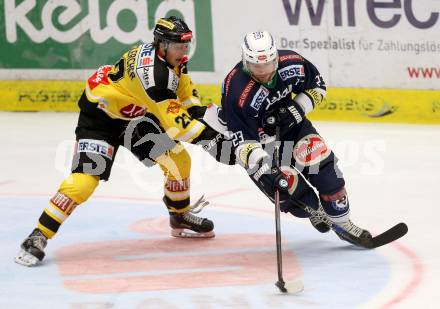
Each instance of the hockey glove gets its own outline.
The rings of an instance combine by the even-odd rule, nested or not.
[[[205,114],[207,107],[205,106],[193,106],[189,108],[188,107],[187,111],[193,120],[194,119],[202,119]]]
[[[305,114],[303,110],[299,104],[293,100],[289,100],[280,104],[280,107],[274,112],[270,114],[265,118],[264,128],[264,132],[272,136],[275,135],[275,127],[278,126],[281,128],[282,133],[287,131],[294,126],[302,122]]]
[[[190,143],[200,145],[201,147],[219,162],[228,165],[233,165],[236,163],[235,152],[231,141],[227,139],[224,135],[218,132],[213,129],[208,125],[202,121],[206,127],[197,138],[196,138]]]
[[[282,192],[288,192],[288,179],[277,166],[270,167],[268,163],[262,162],[257,170],[251,174],[251,177],[260,185],[264,188],[264,191],[270,194],[275,192],[275,189],[279,189]]]
[[[294,100],[290,100],[286,103],[281,105],[278,112],[278,119],[280,127],[285,128],[287,127],[290,128],[300,123],[303,119],[305,114],[303,110],[298,103],[297,104]]]

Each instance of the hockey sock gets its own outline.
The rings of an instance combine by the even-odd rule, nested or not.
[[[325,211],[331,219],[335,222],[340,223],[345,222],[349,220],[350,211],[349,206],[349,202],[345,188],[344,186],[336,192],[332,194],[321,194],[321,203]]]
[[[49,205],[44,210],[39,219],[37,226],[48,239],[52,238],[57,232],[62,223],[68,218],[76,207],[87,200],[94,191],[99,182],[99,177],[81,173],[73,173],[62,182],[59,189],[49,202]]]
[[[158,157],[156,161],[160,166],[163,172],[165,178],[164,189],[164,202],[170,213],[182,213],[187,211],[190,206],[190,178],[191,158],[181,143],[178,143],[173,149]]]

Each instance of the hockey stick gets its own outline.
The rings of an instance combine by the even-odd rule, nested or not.
[[[316,210],[295,198],[296,206],[297,206],[305,211],[310,215],[319,217],[321,221],[327,225],[333,230],[345,236],[355,245],[368,249],[373,249],[385,245],[398,239],[404,236],[408,231],[408,226],[402,222],[397,224],[389,229],[378,235],[374,237],[357,237],[349,233],[343,228],[339,225],[330,220],[326,215],[320,213]]]
[[[296,293],[301,292],[304,288],[302,281],[298,280],[293,282],[285,283],[282,273],[282,254],[281,235],[280,212],[280,192],[278,188],[275,188],[275,216],[276,238],[277,265],[278,280],[274,285],[283,293]],[[273,167],[278,167],[279,163],[279,149],[280,129],[276,121],[275,117],[270,117],[274,119],[268,120],[269,121],[273,121],[272,125],[275,124],[276,137],[274,150],[273,163]]]
[[[276,238],[277,265],[278,276],[278,280],[275,284],[282,293],[286,293],[288,292],[285,286],[285,281],[283,280],[282,269],[282,256],[281,237],[280,214],[280,193],[278,188],[275,188],[275,216]],[[279,155],[279,140],[280,130],[278,124],[276,127],[276,137],[274,153],[273,160],[273,166],[278,167]]]
[[[371,235],[359,237],[351,234],[342,227],[332,221],[324,214],[307,205],[298,199],[294,199],[295,204],[309,214],[320,218],[322,222],[327,225],[333,230],[339,234],[342,234],[346,240],[354,244],[354,245],[368,249],[373,249],[390,243],[406,235],[408,231],[408,226],[402,222],[395,225],[377,236],[373,237]],[[278,125],[276,117],[272,116],[266,119],[268,126],[274,126],[275,124],[276,139],[274,154],[274,160],[275,158],[274,166],[278,167],[279,157],[279,149],[280,129]],[[279,286],[284,287],[282,279],[279,273]],[[279,192],[276,188],[275,197],[279,197]],[[276,218],[279,217],[279,207],[276,213]],[[278,238],[277,241],[277,249],[281,250],[278,245]],[[281,258],[278,264],[281,266]],[[275,203],[279,205],[279,200]]]

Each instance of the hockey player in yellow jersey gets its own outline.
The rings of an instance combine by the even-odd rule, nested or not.
[[[124,146],[148,167],[158,163],[165,175],[163,200],[169,211],[172,235],[178,237],[214,237],[213,221],[196,216],[191,211],[195,207],[203,206],[206,202],[202,199],[193,205],[190,204],[190,158],[180,141],[195,142],[203,139],[207,131],[205,125],[197,120],[204,112],[187,72],[187,55],[192,37],[192,33],[184,21],[173,16],[159,19],[154,30],[154,42],[140,45],[128,50],[115,65],[103,65],[87,80],[85,90],[78,103],[80,110],[78,122],[75,132],[77,142],[73,159],[71,175],[64,180],[39,218],[37,226],[21,245],[21,249],[15,259],[17,263],[32,267],[44,258],[47,241],[55,235],[62,224],[71,214],[77,206],[83,203],[92,195],[100,180],[108,180],[114,159],[119,146]]]

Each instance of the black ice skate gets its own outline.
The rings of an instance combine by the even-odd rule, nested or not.
[[[335,232],[339,238],[357,246],[359,246],[367,248],[372,247],[372,236],[369,231],[363,229],[355,225],[349,220],[343,223],[338,223],[339,226],[344,229],[346,233],[342,233],[335,230]]]
[[[325,222],[321,219],[325,216],[327,216],[321,204],[319,207],[316,213],[316,214],[310,216],[309,219],[314,228],[318,230],[319,232],[324,233],[325,233],[331,230],[328,224],[324,223]]]
[[[170,219],[171,235],[175,237],[190,238],[211,238],[215,236],[214,230],[214,225],[212,221],[206,218],[199,217],[193,214],[200,212],[209,202],[205,201],[203,196],[192,206],[191,206],[190,210],[184,213],[170,213]]]
[[[36,265],[40,261],[42,261],[45,255],[44,250],[47,244],[47,239],[37,227],[24,241],[21,245],[21,249],[15,258],[15,262],[22,265],[27,266],[32,266]]]

